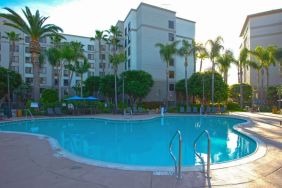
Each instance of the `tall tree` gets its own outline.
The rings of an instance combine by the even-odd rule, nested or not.
[[[200,67],[199,72],[203,71],[202,70],[202,66],[203,62],[204,59],[208,58],[208,54],[206,49],[204,45],[202,43],[198,43],[197,46],[196,56],[199,60],[200,58]]]
[[[110,62],[113,66],[114,73],[115,77],[115,111],[117,111],[118,107],[117,88],[117,78],[118,64],[125,62],[126,58],[124,52],[118,52],[122,50],[121,49],[120,41],[122,36],[122,33],[117,26],[111,26],[109,30],[105,31],[108,33],[107,40],[107,41],[110,46],[110,53],[109,58]]]
[[[261,93],[260,84],[259,84],[261,77],[260,79],[260,74],[262,67],[262,65],[258,62],[251,61],[250,63],[250,67],[254,68],[257,72],[257,86],[256,91],[257,89],[257,95],[258,99],[261,99],[261,96],[260,91]]]
[[[217,58],[216,62],[217,61],[220,73],[223,74],[223,77],[226,84],[227,84],[228,80],[228,71],[231,65],[231,64],[234,60],[233,52],[230,50],[226,50],[223,55],[221,55]]]
[[[194,55],[196,46],[195,42],[192,40],[191,44],[190,42],[186,40],[182,40],[182,45],[180,49],[178,50],[178,54],[183,57],[184,57],[184,61],[185,75],[185,96],[186,106],[188,107],[189,104],[188,99],[188,88],[187,84],[188,76],[188,57],[192,55]]]
[[[98,62],[99,64],[102,63],[102,41],[107,41],[107,40],[106,36],[107,37],[104,33],[104,31],[96,30],[95,33],[95,37],[90,38],[91,41],[95,41],[97,40],[98,42],[99,52],[98,56],[99,54],[99,59],[98,57],[99,61]],[[103,63],[103,67],[102,70],[104,76],[105,74],[105,67]]]
[[[34,85],[33,89],[34,93],[34,99],[38,101],[40,97],[40,74],[39,76],[40,70],[39,60],[40,50],[40,44],[39,42],[40,38],[53,36],[55,35],[60,31],[64,31],[59,27],[55,25],[51,24],[45,24],[46,20],[49,18],[47,17],[41,16],[38,10],[33,15],[32,13],[28,7],[25,7],[22,11],[27,22],[17,13],[13,10],[9,8],[5,7],[7,8],[3,8],[9,13],[0,13],[0,17],[7,19],[7,20],[11,22],[5,22],[2,24],[18,29],[28,35],[31,39],[30,46],[30,50],[32,58],[31,63],[32,61],[34,72],[33,70],[34,78]]]
[[[82,98],[83,96],[83,74],[89,70],[90,66],[90,65],[86,58],[84,58],[83,62],[77,61],[75,61],[74,66],[74,71],[79,74],[80,74],[80,94]]]
[[[11,69],[12,64],[15,51],[16,51],[16,42],[20,41],[21,40],[23,39],[19,36],[21,35],[16,33],[17,32],[12,31],[10,32],[6,32],[6,36],[1,37],[7,39],[8,39],[8,40],[10,44],[9,59],[9,69]]]
[[[212,63],[212,83],[211,81],[212,95],[211,97],[212,101],[212,106],[214,103],[214,77],[215,67],[216,59],[220,54],[221,49],[225,49],[224,48],[222,44],[223,42],[223,38],[220,36],[219,36],[214,40],[208,40],[206,44],[207,46],[208,44],[209,48],[208,55]]]
[[[169,84],[168,80],[169,76],[169,63],[173,58],[173,56],[177,53],[177,49],[176,47],[178,43],[178,41],[174,41],[174,42],[166,44],[158,43],[154,45],[159,48],[159,53],[162,59],[166,65],[166,100],[165,102],[167,107],[168,103],[168,96]]]

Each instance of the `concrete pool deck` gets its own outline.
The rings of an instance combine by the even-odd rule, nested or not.
[[[178,182],[174,176],[162,175],[151,172],[141,171],[131,171],[107,168],[89,165],[73,161],[69,159],[57,156],[47,140],[37,137],[25,135],[0,133],[0,187],[11,188],[24,187],[33,188],[56,187],[81,188],[85,187],[98,188],[154,188],[158,187],[163,188],[206,187],[212,186],[227,187],[282,187],[282,127],[279,122],[282,120],[282,115],[275,115],[268,113],[232,113],[232,115],[240,116],[245,118],[249,118],[253,121],[251,126],[241,128],[243,131],[255,136],[264,142],[267,150],[265,155],[258,159],[244,164],[240,164],[230,167],[212,169],[211,174],[212,177],[209,181],[201,172],[187,172],[183,173],[183,179]],[[122,119],[126,118],[135,119],[141,119],[153,117],[156,115],[138,115],[129,117],[110,115],[95,115],[94,117]]]

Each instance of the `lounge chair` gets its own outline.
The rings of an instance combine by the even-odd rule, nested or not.
[[[193,108],[193,113],[198,113],[198,109],[195,105]]]
[[[130,107],[129,107],[125,109],[124,110],[124,115],[132,115],[132,111]]]
[[[180,113],[184,113],[185,112],[184,107],[185,106],[181,106],[180,109]]]
[[[51,116],[54,115],[55,115],[53,108],[47,108],[47,115]]]
[[[63,115],[62,111],[61,113],[61,108],[59,107],[55,107],[54,110],[56,115]]]
[[[224,106],[221,106],[220,109],[220,113],[222,114],[226,112],[226,110]]]
[[[200,109],[200,114],[204,114],[204,106],[201,106]]]
[[[217,113],[217,108],[214,106],[212,106],[211,112],[213,113]]]
[[[206,111],[206,115],[207,114],[211,112],[211,110],[210,106],[207,106],[206,109],[205,113]]]
[[[186,110],[187,113],[191,113],[192,111],[190,106],[188,106]]]

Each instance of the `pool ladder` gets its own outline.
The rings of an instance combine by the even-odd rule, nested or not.
[[[28,109],[24,109],[25,111],[26,120],[28,117],[28,112],[31,118],[32,120],[33,118],[33,116],[30,110]]]
[[[174,162],[175,170],[175,174],[177,179],[180,180],[182,177],[182,171],[181,173],[182,165],[182,135],[180,130],[177,130],[175,134],[173,136],[170,141],[169,148],[170,154]],[[195,139],[194,144],[194,152],[203,162],[204,167],[203,169],[205,173],[205,164],[203,158],[196,152],[197,144],[197,143],[202,136],[202,135],[206,134],[206,135],[208,139],[208,146],[207,151],[208,149],[207,160],[207,177],[210,178],[210,156],[211,148],[210,150],[211,145],[210,136],[208,131],[206,130],[205,130]],[[177,161],[175,156],[172,151],[173,141],[178,134],[179,149],[178,147],[178,161]]]
[[[205,134],[206,135],[208,140],[207,153],[207,161],[206,159],[207,165],[207,177],[210,178],[210,156],[211,148],[210,150],[211,145],[210,136],[208,131],[206,130],[205,130],[195,139],[194,144],[194,153],[200,158],[203,163],[203,169],[205,173],[205,164],[203,159],[202,156],[199,155],[196,150],[197,146],[197,143],[201,137]]]
[[[175,174],[177,179],[181,179],[182,177],[181,173],[182,163],[182,136],[180,130],[177,130],[173,137],[171,138],[169,146],[170,154],[173,159],[175,168]],[[179,147],[178,164],[177,163],[176,157],[174,155],[172,151],[172,147],[173,141],[178,134]]]

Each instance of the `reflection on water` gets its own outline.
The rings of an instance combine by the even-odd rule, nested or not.
[[[186,117],[167,117],[144,121],[114,121],[87,119],[67,119],[45,120],[37,120],[29,122],[10,123],[0,127],[0,130],[27,132],[41,134],[50,136],[56,139],[62,147],[73,154],[92,159],[109,162],[133,165],[160,166],[172,166],[173,162],[169,154],[169,142],[175,131],[179,129],[182,133],[183,141],[183,165],[198,165],[201,161],[195,156],[194,152],[193,143],[197,136],[204,130],[208,130],[211,137],[211,159],[212,163],[222,162],[240,158],[249,154],[255,150],[256,146],[254,141],[235,132],[231,127],[235,124],[243,122],[243,120],[220,117],[212,117],[188,116]],[[197,151],[206,161],[207,149],[207,139],[203,136],[199,141],[197,145]],[[177,157],[178,141],[174,140],[173,149]]]

